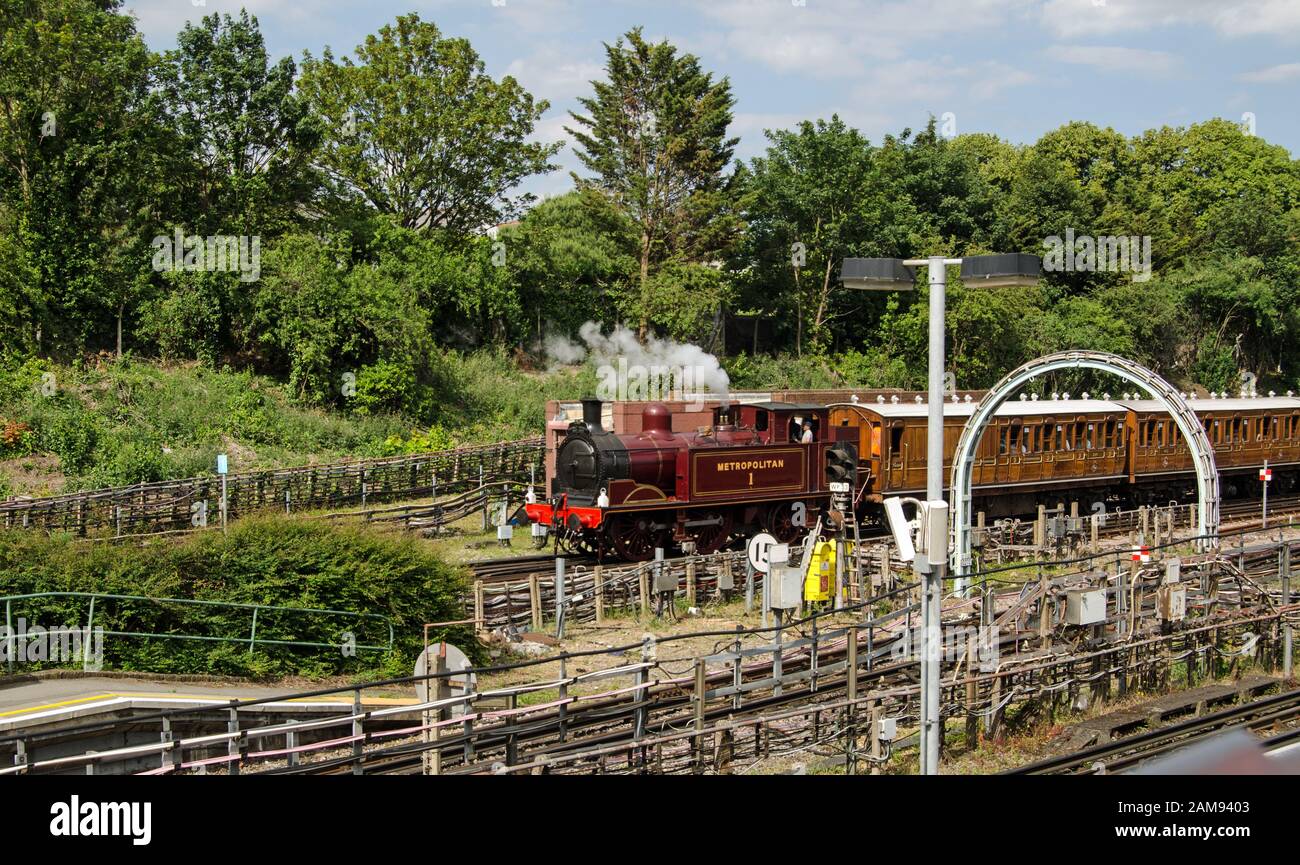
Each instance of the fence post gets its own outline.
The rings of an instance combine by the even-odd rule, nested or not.
[[[252,620],[250,634],[250,642],[248,651],[251,655],[255,649],[255,642],[258,616],[259,608],[255,605],[253,609]]]
[[[532,620],[532,630],[536,632],[541,632],[543,624],[542,619],[540,587],[540,582],[538,574],[534,573],[529,576],[530,603]]]
[[[648,618],[650,610],[649,597],[649,588],[648,569],[644,564],[638,568],[638,585],[640,596],[641,615],[643,619]]]
[[[701,774],[703,770],[704,748],[704,740],[703,736],[707,681],[705,660],[701,658],[696,658],[695,665],[694,726],[696,733],[694,740],[694,774]]]
[[[1044,570],[1040,564],[1039,569],[1039,589],[1040,593],[1039,616],[1039,630],[1040,644],[1043,649],[1050,648],[1052,617],[1050,608],[1049,585],[1049,580]]]
[[[83,668],[88,668],[90,664],[90,657],[93,628],[93,621],[96,598],[92,595],[90,601],[86,631],[86,638],[83,645]]]
[[[565,558],[561,556],[556,558],[554,586],[556,618],[556,637],[561,640],[564,636],[564,610],[566,587]]]
[[[363,724],[361,691],[358,687],[354,692],[352,734],[354,738],[352,745],[353,764],[352,775],[363,775],[363,743],[364,729]]]
[[[733,686],[734,692],[732,700],[732,708],[738,712],[742,706],[741,688],[743,684],[742,658],[741,654],[742,648],[741,635],[744,629],[739,623],[736,627],[737,636],[733,644],[733,651],[735,655],[733,666]]]
[[[686,584],[687,606],[694,607],[696,603],[696,566],[694,561],[689,561],[686,565]]]
[[[747,614],[752,612],[754,599],[755,581],[755,571],[753,566],[746,557],[746,578],[745,601],[745,611]]]
[[[773,691],[774,696],[780,696],[782,692],[781,680],[783,673],[782,641],[783,631],[783,610],[773,610],[776,623],[773,651],[773,676],[774,680]]]
[[[1284,678],[1288,681],[1293,678],[1293,628],[1289,621],[1284,618],[1283,631],[1283,668]],[[1281,599],[1283,607],[1290,605],[1290,575],[1291,571],[1290,556],[1290,546],[1287,542],[1282,549],[1282,595]]]
[[[476,634],[482,635],[487,630],[486,625],[484,586],[484,581],[480,579],[475,581],[474,588],[475,621],[474,625]],[[507,615],[509,611],[507,608]]]
[[[227,750],[228,754],[237,758],[229,762],[229,774],[234,775],[240,774],[240,763],[242,759],[239,732],[238,711],[235,707],[228,710],[228,733],[235,734],[228,739]]]
[[[872,701],[869,718],[872,764],[870,771],[871,776],[880,775],[882,771],[883,751],[879,733],[881,720],[883,716],[883,710],[878,701]]]
[[[486,532],[489,524],[489,507],[487,490],[485,486],[484,468],[480,459],[479,472],[479,486],[482,493],[483,505],[482,503],[481,526],[481,531]]]
[[[14,664],[15,640],[12,624],[11,600],[6,599],[5,606],[6,642],[7,646],[6,659],[7,671],[12,672]]]
[[[604,622],[604,597],[603,574],[603,567],[599,564],[594,567],[593,584],[593,588],[595,608],[595,620],[598,625]]]
[[[559,658],[559,685],[558,689],[559,703],[557,712],[558,720],[558,741],[562,742],[566,740],[567,694],[567,667],[565,655],[561,654]]]
[[[847,630],[847,691],[846,726],[849,732],[846,753],[846,773],[852,775],[856,773],[856,737],[855,723],[858,682],[857,657],[857,630],[855,625],[850,624]]]

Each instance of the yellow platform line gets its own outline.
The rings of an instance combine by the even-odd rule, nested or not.
[[[186,701],[223,702],[249,698],[237,696],[227,697],[215,694],[199,695],[164,692],[101,692],[93,695],[35,706],[0,712],[0,718],[22,715],[79,705],[99,700],[128,698],[137,699],[154,699],[174,701]],[[319,697],[293,698],[287,696],[283,698],[267,698],[272,702],[334,703],[343,706],[351,706],[351,700],[341,698],[333,699],[326,696]],[[363,699],[363,704],[395,706],[416,704],[418,701],[413,698],[376,697]]]

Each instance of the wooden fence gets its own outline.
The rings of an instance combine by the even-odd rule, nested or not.
[[[543,483],[543,439],[535,438],[415,455],[226,475],[224,518],[231,519],[256,511],[332,508],[428,498],[467,492],[498,482]],[[72,532],[79,535],[120,536],[192,530],[222,523],[223,484],[220,477],[198,477],[42,498],[0,502],[0,527]]]

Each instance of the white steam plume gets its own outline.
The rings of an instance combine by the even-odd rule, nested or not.
[[[545,342],[546,355],[553,361],[572,364],[589,358],[603,370],[602,377],[616,376],[619,399],[667,398],[667,394],[654,392],[657,386],[667,389],[669,382],[662,379],[666,375],[671,378],[672,387],[682,399],[704,391],[718,396],[725,402],[729,395],[730,380],[718,359],[698,346],[651,336],[643,345],[634,331],[620,325],[605,335],[599,323],[589,321],[580,328],[579,333],[585,347],[562,336],[549,336]],[[629,381],[633,391],[648,381],[650,392],[642,395],[625,393]]]

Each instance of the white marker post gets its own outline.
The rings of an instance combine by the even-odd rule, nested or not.
[[[1268,467],[1268,461],[1265,460],[1259,474],[1263,489],[1262,502],[1262,528],[1267,528],[1267,511],[1268,485],[1271,480],[1272,471]]]
[[[217,454],[217,472],[221,478],[221,521],[224,534],[227,528],[227,485],[228,459],[226,454]]]

